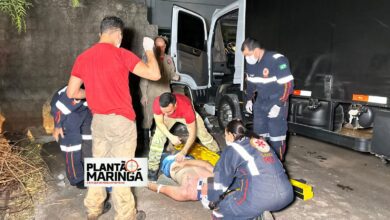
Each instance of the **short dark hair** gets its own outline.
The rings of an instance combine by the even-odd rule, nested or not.
[[[262,48],[260,42],[257,40],[253,38],[247,37],[249,38],[246,38],[244,42],[243,42],[241,47],[241,51],[244,51],[246,46],[250,51],[252,51],[257,48]]]
[[[173,93],[167,92],[165,93],[163,93],[160,97],[159,101],[160,107],[166,108],[164,107],[166,107],[170,104],[176,104],[176,97]]]
[[[119,17],[113,16],[107,16],[101,21],[100,28],[100,33],[103,33],[111,29],[120,29],[122,32],[124,28],[124,23]]]

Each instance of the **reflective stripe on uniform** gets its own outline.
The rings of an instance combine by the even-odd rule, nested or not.
[[[82,140],[92,140],[92,135],[82,135]]]
[[[266,84],[271,83],[277,81],[277,80],[276,76],[274,76],[269,78],[257,77],[248,77],[248,81],[253,83],[257,83]]]
[[[275,59],[277,59],[284,56],[284,55],[277,53],[278,54],[274,54],[273,57]]]
[[[286,140],[286,135],[282,135],[284,136],[278,136],[274,137],[270,136],[270,141],[282,141]]]
[[[252,175],[252,176],[256,176],[260,174],[253,157],[246,151],[243,147],[236,143],[231,143],[233,144],[230,144],[240,155],[242,158],[248,162],[248,166],[249,170]]]
[[[259,136],[266,138],[266,137],[270,137],[270,134],[268,133],[262,133],[264,134],[259,134]]]
[[[288,75],[288,76],[278,79],[277,82],[279,84],[284,84],[289,82],[293,80],[294,79],[292,75]]]
[[[77,145],[70,146],[60,145],[61,151],[66,152],[70,152],[77,151],[81,150],[81,144]]]
[[[62,102],[58,101],[57,101],[55,105],[56,105],[56,106],[63,114],[67,115],[71,113],[71,112]]]
[[[219,190],[226,191],[228,187],[227,187],[220,183],[214,182],[213,186],[214,190]]]
[[[88,103],[86,101],[82,104],[85,106],[88,106]]]
[[[59,95],[64,92],[67,88],[67,86],[64,87],[64,88],[59,91],[58,92]]]
[[[223,218],[224,216],[224,215],[214,210],[212,211],[214,212],[212,212],[215,217],[219,218]]]

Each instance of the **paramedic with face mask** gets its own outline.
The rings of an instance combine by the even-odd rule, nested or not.
[[[293,90],[294,83],[293,76],[290,71],[289,62],[287,58],[281,54],[263,49],[258,41],[248,37],[243,43],[241,49],[246,60],[247,84],[246,94],[247,98],[246,111],[253,114],[253,131],[258,135],[268,139],[275,152],[279,157],[283,162],[286,148],[287,116],[288,114],[288,99]]]

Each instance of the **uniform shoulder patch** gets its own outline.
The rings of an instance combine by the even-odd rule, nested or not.
[[[287,68],[287,64],[283,63],[284,64],[280,64],[279,67],[280,70],[283,70]]]
[[[275,59],[277,59],[284,56],[284,55],[277,53],[278,54],[274,54],[273,57]]]
[[[262,139],[252,138],[250,140],[250,145],[255,148],[259,151],[263,153],[266,153],[270,151],[270,147],[266,141]]]

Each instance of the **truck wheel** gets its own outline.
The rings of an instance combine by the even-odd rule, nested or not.
[[[237,118],[241,119],[241,117],[238,97],[236,95],[232,94],[227,94],[229,95],[224,95],[221,99],[218,106],[218,122],[221,129],[225,129],[226,125],[232,120]]]

